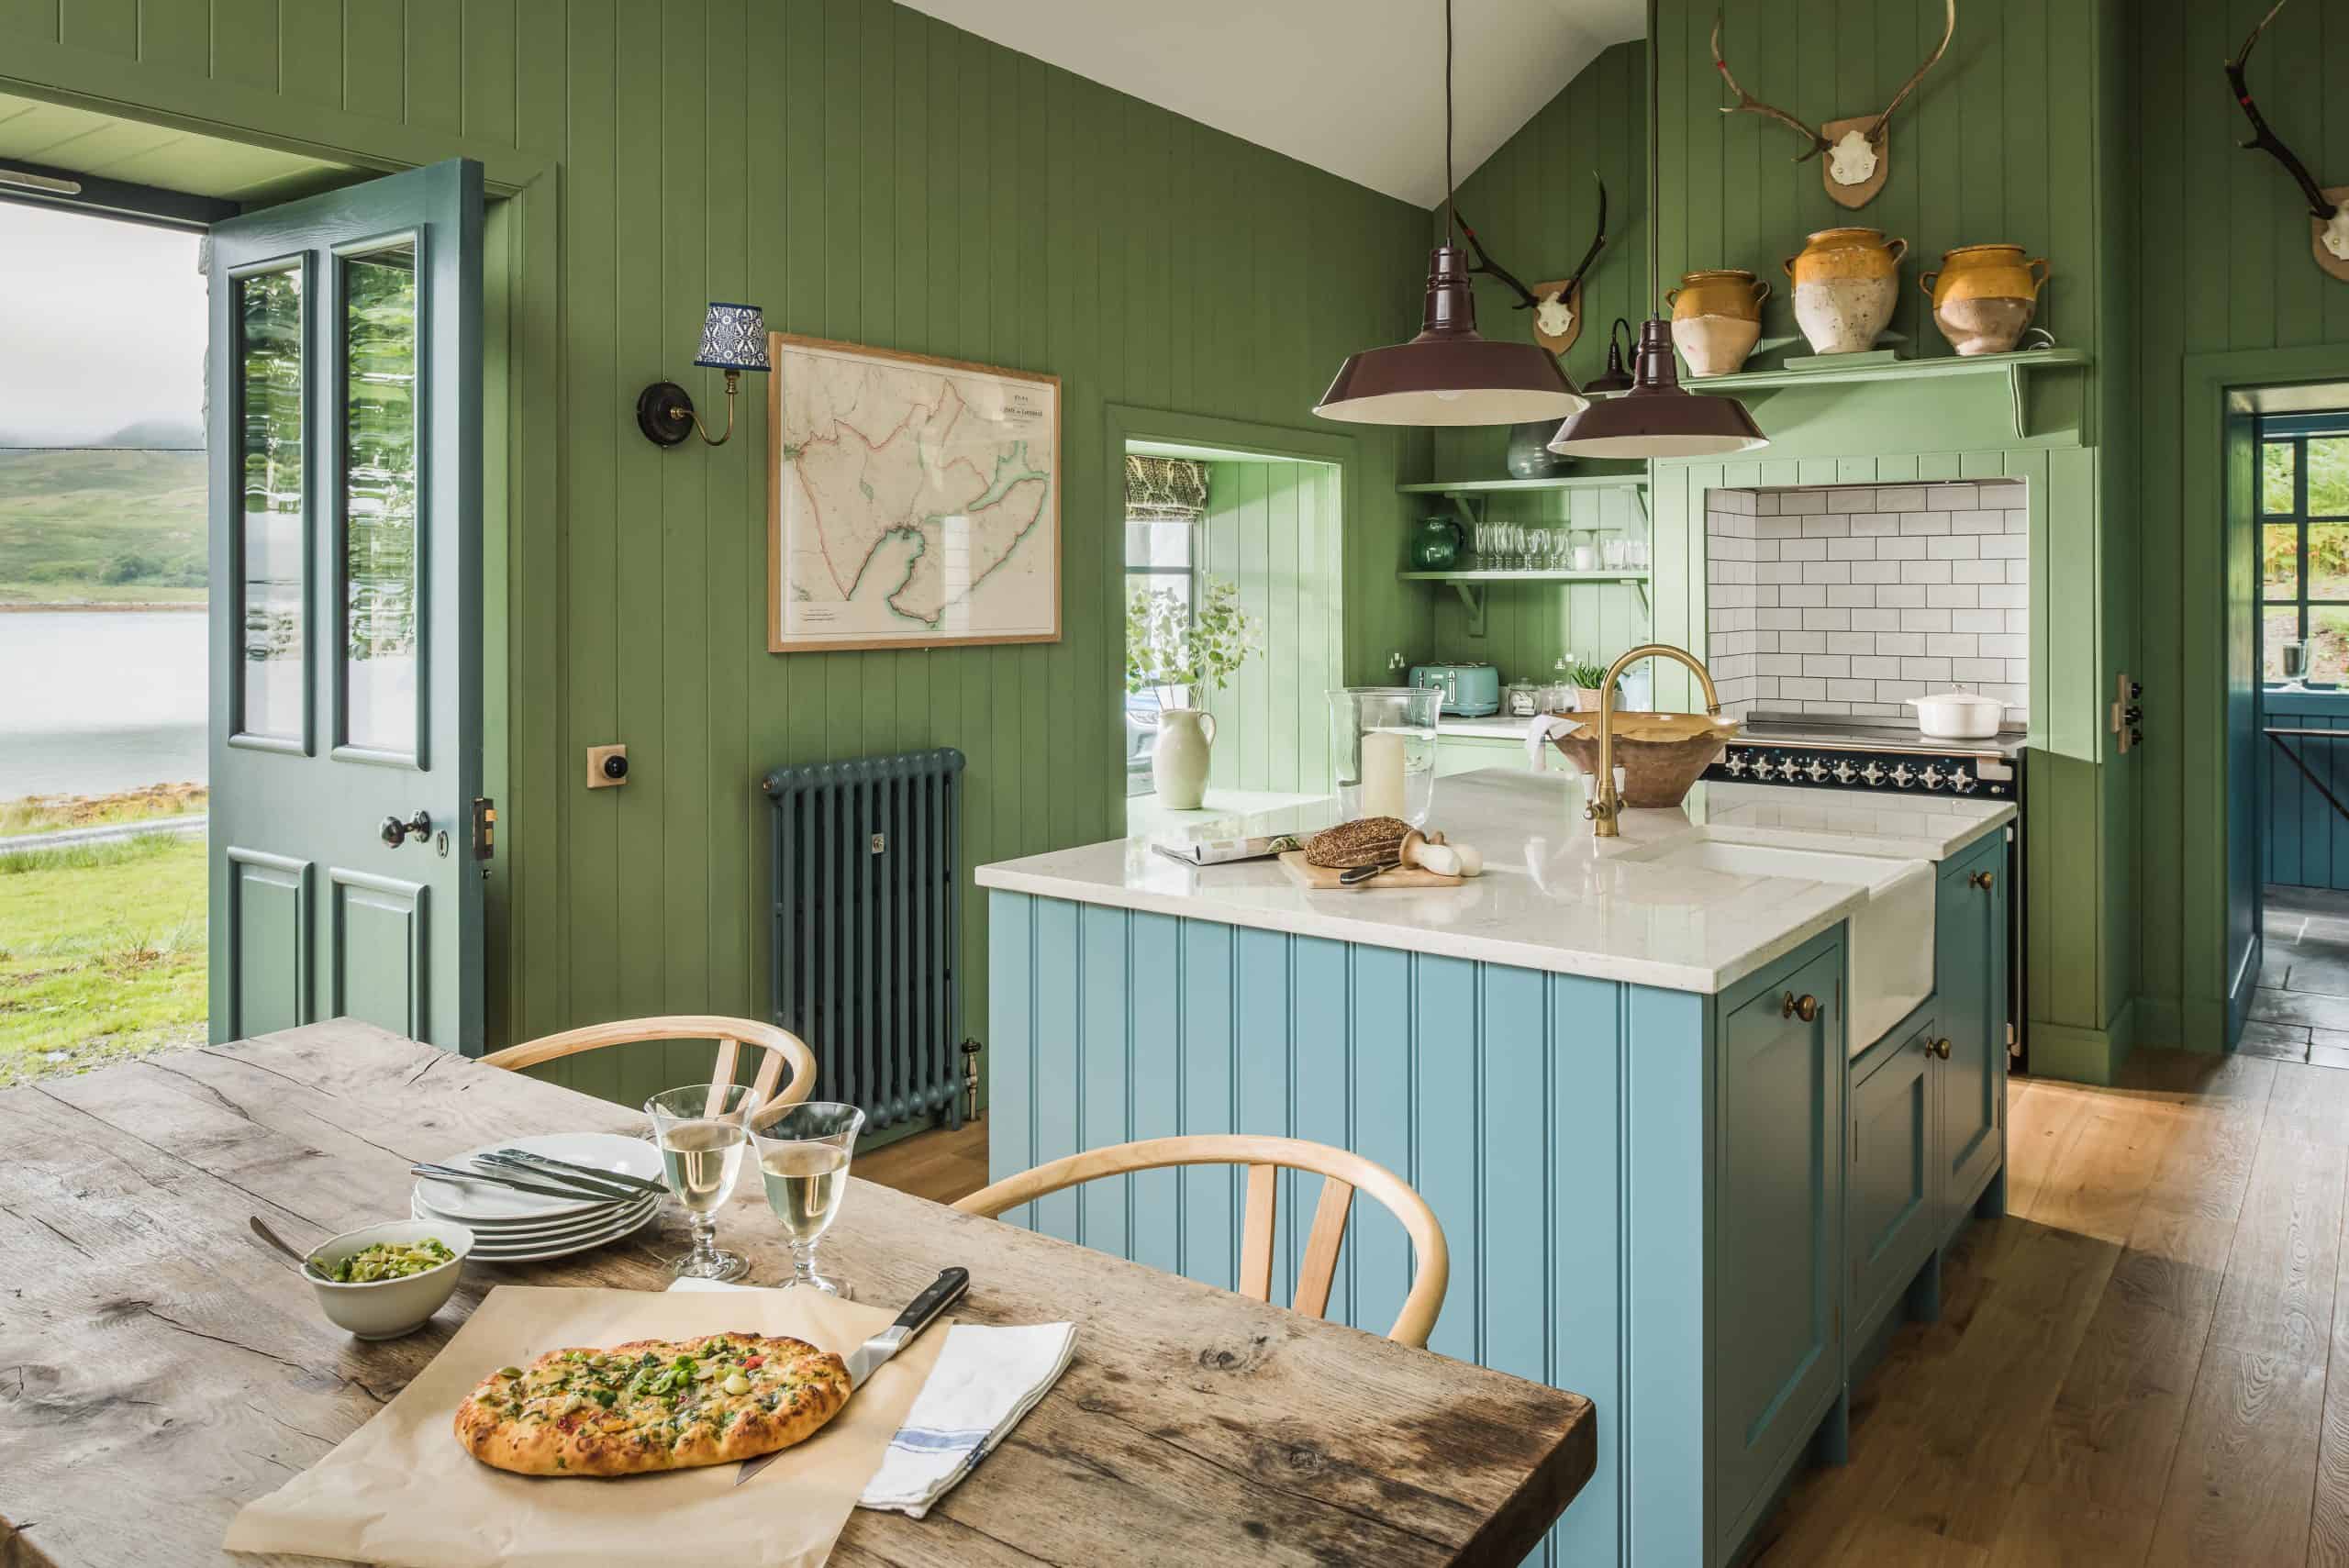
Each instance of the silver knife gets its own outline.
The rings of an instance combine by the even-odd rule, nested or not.
[[[864,1342],[844,1359],[852,1391],[860,1388],[882,1364],[966,1293],[970,1281],[968,1270],[956,1265],[941,1271],[935,1280],[910,1302],[889,1327]],[[785,1451],[779,1451],[742,1462],[734,1483],[738,1486],[756,1475]]]

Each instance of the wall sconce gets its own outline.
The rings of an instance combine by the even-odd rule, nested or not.
[[[761,306],[712,301],[708,308],[696,365],[725,371],[728,417],[724,434],[711,439],[698,419],[692,400],[683,387],[672,382],[657,382],[646,387],[638,398],[637,417],[640,429],[652,442],[666,449],[681,443],[696,431],[707,445],[719,446],[730,438],[734,425],[734,402],[743,371],[770,372],[767,336]]]

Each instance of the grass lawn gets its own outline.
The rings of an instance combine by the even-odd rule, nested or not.
[[[74,1073],[159,1049],[203,1042],[206,1023],[206,849],[202,836],[142,838],[65,850],[0,854],[0,1087],[54,1073]]]
[[[206,787],[195,784],[165,784],[104,795],[37,795],[0,801],[0,838],[204,814],[208,797]]]

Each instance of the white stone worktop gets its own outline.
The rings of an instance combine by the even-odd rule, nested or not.
[[[974,879],[984,887],[1687,991],[1714,994],[1841,920],[1868,898],[1862,886],[1619,860],[1620,852],[1703,828],[1713,837],[1786,846],[1938,861],[1998,828],[2014,815],[2011,804],[1967,799],[1898,797],[1748,784],[1698,784],[1681,808],[1624,811],[1619,840],[1597,840],[1584,817],[1580,779],[1568,773],[1537,773],[1497,767],[1439,779],[1430,825],[1484,853],[1486,873],[1456,887],[1311,891],[1297,886],[1274,860],[1195,868],[1155,851],[1141,838],[1093,844],[979,867]],[[1334,799],[1191,828],[1185,837],[1216,839],[1273,833],[1308,833],[1340,819]]]

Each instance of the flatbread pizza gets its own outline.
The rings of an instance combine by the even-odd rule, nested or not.
[[[686,1340],[637,1340],[607,1349],[573,1348],[547,1351],[526,1367],[506,1366],[484,1378],[455,1413],[456,1438],[476,1459],[502,1470],[541,1476],[616,1476],[749,1460],[798,1443],[818,1430],[844,1406],[852,1387],[841,1358],[798,1339],[729,1332]]]

